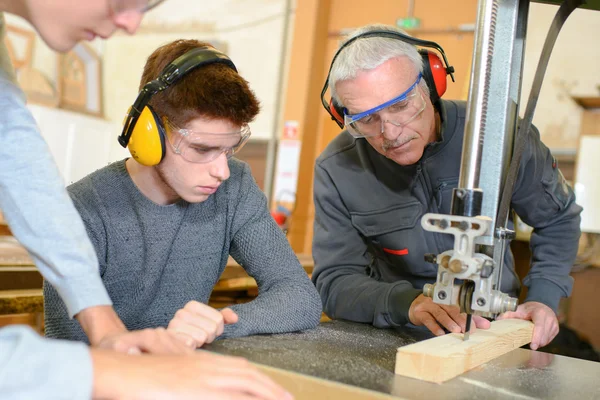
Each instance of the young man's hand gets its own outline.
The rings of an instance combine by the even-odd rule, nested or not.
[[[130,354],[152,353],[157,354],[189,354],[194,350],[181,342],[179,338],[162,328],[129,332],[111,306],[96,306],[82,310],[76,317],[87,335],[92,346]]]
[[[136,354],[147,353],[164,355],[171,354],[191,354],[195,350],[190,346],[186,346],[177,336],[163,328],[157,328],[155,329],[147,329],[135,331],[127,331],[106,336],[99,342],[94,345],[97,347],[112,350],[123,353],[132,354]]]
[[[559,325],[557,317],[553,310],[549,307],[542,303],[530,301],[519,305],[515,312],[507,312],[500,315],[497,319],[507,319],[511,318],[518,319],[531,320],[534,324],[534,328],[532,340],[529,347],[534,351],[541,347],[545,346],[550,343],[559,332]]]
[[[194,355],[176,356],[152,355],[130,356],[93,348],[91,352],[94,376],[93,399],[123,399],[127,398],[146,399],[192,399],[215,400],[247,400],[251,399],[274,400],[293,400],[291,395],[252,365],[245,359],[223,356],[199,350]]]
[[[167,330],[178,337],[188,346],[195,349],[207,343],[213,342],[215,338],[222,334],[224,329],[224,324],[232,324],[238,322],[238,316],[234,311],[228,308],[219,311],[205,304],[195,301],[190,301],[181,309],[176,312],[174,317],[170,322]]]
[[[432,299],[421,294],[414,300],[409,309],[409,319],[412,324],[419,326],[425,325],[431,332],[437,336],[444,335],[445,331],[442,327],[453,333],[465,332],[466,326],[466,314],[461,314],[458,306],[450,306],[434,303]],[[490,327],[490,322],[486,319],[479,316],[473,315],[471,327],[471,332],[475,332],[476,328],[487,329]]]

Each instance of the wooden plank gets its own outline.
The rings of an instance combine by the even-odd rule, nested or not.
[[[292,39],[289,58],[286,91],[283,101],[283,121],[298,121],[298,133],[301,140],[300,160],[298,166],[298,179],[295,196],[295,207],[292,214],[287,235],[289,242],[296,253],[308,253],[312,247],[313,205],[313,197],[312,188],[315,159],[322,150],[320,147],[321,125],[324,112],[318,99],[327,73],[326,65],[330,63],[327,34],[331,20],[337,19],[338,11],[332,5],[332,1],[305,0],[296,2]]]
[[[582,112],[581,121],[580,132],[580,136],[587,135],[600,135],[600,111],[597,110],[593,111],[586,111],[588,110]]]
[[[591,109],[600,108],[600,97],[581,97],[573,96],[572,99],[581,107],[587,110],[587,109]]]
[[[596,298],[596,292],[600,286],[600,268],[588,268],[570,274],[574,279],[574,283],[571,295],[568,302],[567,321],[569,327],[573,329],[582,337],[588,340],[595,349],[600,349],[600,314],[597,309],[597,303],[589,300]]]
[[[17,265],[33,266],[34,264],[26,249],[14,238],[11,236],[0,236],[0,265],[16,266]]]
[[[227,262],[226,267],[220,278],[222,280],[236,278],[248,277],[248,275],[242,266],[241,266],[231,257],[229,257]],[[314,267],[314,262],[311,254],[297,254],[298,259],[307,274],[312,274]]]
[[[37,297],[41,298],[43,295],[43,289],[21,289],[19,290],[6,290],[0,291],[0,299],[26,298],[33,297]]]
[[[298,259],[300,263],[305,269],[314,267],[314,262],[313,258],[311,254],[303,253],[299,254],[295,254]],[[232,267],[243,268],[230,256],[228,259],[226,266],[228,267]]]
[[[511,319],[492,322],[489,330],[478,329],[475,333],[471,334],[469,340],[463,341],[463,334],[449,334],[437,337],[399,348],[396,357],[395,373],[401,375],[431,382],[440,383],[448,380],[502,355],[514,349],[531,342],[533,331],[533,323],[524,320]]]
[[[399,397],[389,395],[352,386],[296,373],[288,371],[261,365],[256,365],[261,371],[269,376],[293,395],[295,400],[386,400],[393,399],[398,400]]]
[[[43,313],[38,312],[36,313],[27,313],[8,315],[0,315],[0,328],[11,325],[27,325],[35,329],[37,333],[43,335],[44,327],[44,322]]]
[[[0,291],[0,315],[30,313],[43,313],[43,296],[42,289],[33,289],[31,290],[14,290]]]
[[[247,290],[251,288],[257,287],[256,281],[250,277],[241,277],[239,278],[223,279],[218,281],[216,285],[214,286],[213,291],[214,292],[230,291]]]
[[[244,277],[225,279],[220,279],[214,287],[212,292],[215,293],[230,291],[234,291],[249,290],[257,289],[257,284],[254,278],[248,276]],[[313,274],[308,274],[309,280]],[[255,296],[259,293],[256,293]]]

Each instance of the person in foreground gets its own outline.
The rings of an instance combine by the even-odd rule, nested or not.
[[[140,96],[163,80],[164,71],[182,71],[191,68],[166,89],[152,95],[127,138],[128,121],[120,143],[127,143],[133,156],[100,169],[67,188],[83,220],[100,261],[100,273],[118,314],[129,329],[165,327],[193,347],[199,347],[216,339],[266,333],[280,333],[315,328],[323,311],[318,293],[300,264],[283,233],[269,213],[266,198],[253,179],[249,166],[231,156],[241,149],[250,136],[249,124],[259,112],[258,101],[246,82],[237,72],[231,60],[206,43],[193,40],[178,40],[158,48],[148,58],[140,82]],[[207,305],[211,291],[224,270],[230,254],[258,283],[259,295],[252,301],[218,311]],[[51,285],[45,285],[46,335],[54,338],[86,340],[80,326],[70,319],[57,291]]]
[[[338,115],[332,113],[345,128],[326,148],[316,161],[314,188],[315,214],[313,250],[315,270],[312,278],[320,292],[325,311],[330,317],[370,323],[380,328],[408,325],[424,326],[437,335],[465,331],[466,317],[456,306],[438,305],[422,294],[423,284],[436,282],[437,266],[423,261],[426,253],[438,254],[453,248],[453,236],[424,231],[419,221],[425,213],[450,214],[451,193],[458,183],[466,110],[465,102],[440,99],[445,89],[446,71],[442,69],[443,76],[435,80],[431,71],[436,55],[418,52],[414,42],[398,29],[384,25],[371,25],[355,30],[342,44],[331,68],[328,83]],[[549,150],[541,141],[538,132],[534,127],[529,133],[512,199],[512,207],[523,221],[534,228],[531,238],[532,260],[530,271],[523,282],[529,288],[525,302],[515,310],[498,317],[533,320],[535,326],[531,347],[535,349],[550,342],[559,333],[556,312],[560,298],[570,295],[573,280],[569,275],[577,251],[581,210]],[[501,290],[516,296],[520,286],[511,252],[507,247]],[[491,322],[475,315],[473,328],[488,328]]]
[[[244,360],[205,353],[193,355],[191,350],[172,334],[162,329],[128,332],[116,315],[98,273],[98,263],[79,216],[69,199],[52,158],[25,103],[24,95],[15,82],[15,76],[4,42],[5,27],[3,12],[12,13],[27,19],[51,48],[58,51],[68,51],[79,41],[99,36],[108,37],[118,28],[133,33],[137,28],[144,12],[156,5],[161,1],[121,0],[92,0],[83,2],[71,0],[0,0],[0,108],[3,112],[0,116],[0,207],[15,236],[30,252],[43,276],[57,287],[69,310],[69,316],[76,316],[93,344],[99,347],[89,348],[81,343],[43,339],[26,326],[13,326],[0,329],[0,391],[2,399],[42,398],[46,399],[125,398],[281,399],[290,398],[288,394]],[[151,351],[159,355],[134,355],[120,354],[113,350],[137,354]]]

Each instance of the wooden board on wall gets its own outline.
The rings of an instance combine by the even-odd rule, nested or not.
[[[17,70],[23,67],[27,67],[31,66],[33,55],[33,51],[35,39],[35,33],[30,30],[20,28],[9,24],[6,28],[5,44],[10,58],[15,69]],[[18,52],[19,48],[23,48],[23,52]]]
[[[467,341],[463,341],[463,334],[449,334],[437,337],[399,348],[397,353],[395,373],[400,375],[436,383],[444,382],[519,347],[531,342],[533,331],[533,322],[515,319],[493,321],[489,330],[480,329],[473,333]]]
[[[260,189],[264,191],[265,176],[266,174],[267,162],[268,142],[261,140],[249,140],[238,154],[236,153],[235,157],[249,164],[252,174]]]
[[[102,60],[94,48],[86,43],[80,43],[69,52],[58,57],[58,63],[57,68],[59,72],[59,80],[58,84],[59,90],[60,107],[66,109],[99,117],[103,116],[102,92],[103,88],[102,81]]]

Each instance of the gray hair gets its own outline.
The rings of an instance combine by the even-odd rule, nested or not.
[[[336,84],[340,81],[354,79],[360,72],[374,69],[391,59],[398,57],[407,57],[412,63],[417,72],[423,72],[423,60],[416,47],[411,44],[401,40],[385,37],[373,36],[356,40],[340,52],[331,69],[328,82],[329,89],[332,97],[338,105],[342,105],[336,90]],[[357,36],[374,31],[385,31],[407,35],[404,31],[394,26],[382,24],[372,24],[353,30],[340,44],[339,48],[343,47],[348,41]],[[420,84],[426,95],[429,96],[429,90],[425,81],[421,80]]]

